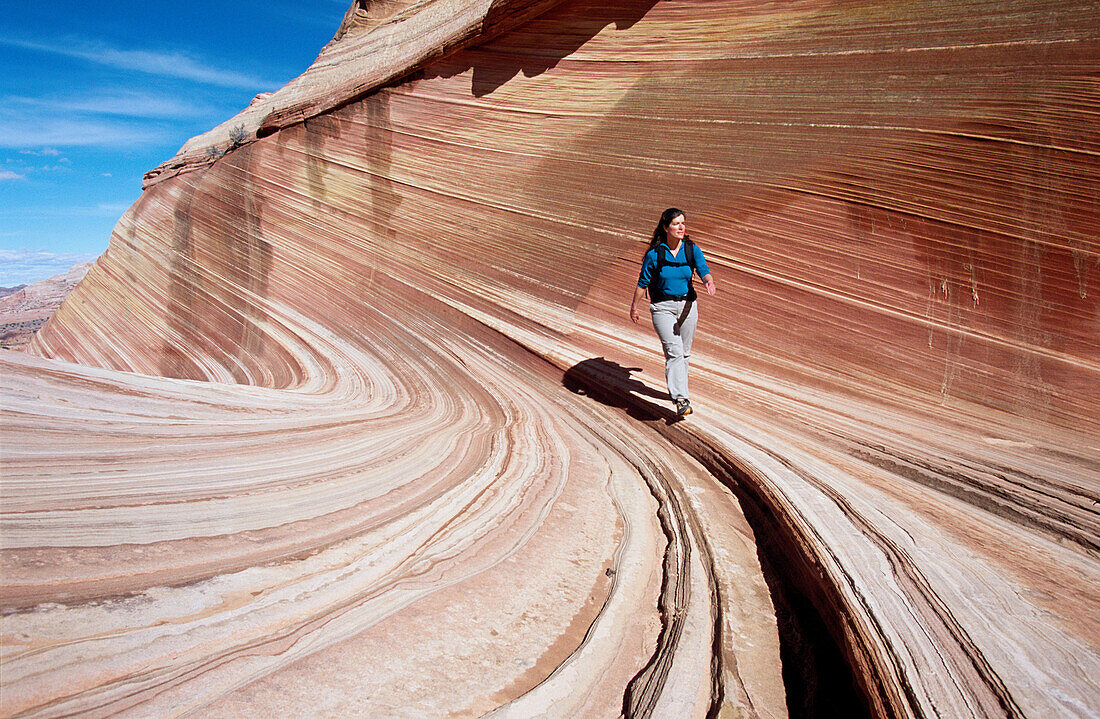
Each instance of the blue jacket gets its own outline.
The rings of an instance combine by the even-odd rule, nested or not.
[[[684,295],[689,292],[692,276],[691,258],[686,257],[688,243],[682,242],[679,255],[674,257],[666,244],[661,244],[657,248],[649,250],[644,257],[638,281],[638,287],[648,289],[653,282],[658,291],[666,295]],[[700,278],[710,273],[703,253],[697,245],[691,244],[694,255],[694,264]],[[666,264],[661,268],[659,277],[655,277],[657,266],[657,252],[664,252]],[[669,263],[687,262],[690,264],[678,266]]]

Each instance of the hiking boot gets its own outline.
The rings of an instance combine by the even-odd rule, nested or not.
[[[676,407],[677,415],[681,417],[691,414],[693,410],[688,400],[686,399],[676,399]]]

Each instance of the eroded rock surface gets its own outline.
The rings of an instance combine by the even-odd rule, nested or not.
[[[161,173],[116,228],[107,252],[24,354],[4,353],[3,714],[165,716],[786,716],[774,608],[757,556],[759,543],[821,615],[851,667],[872,715],[904,717],[1093,717],[1100,706],[1098,499],[1100,492],[1100,360],[1097,84],[1100,11],[1089,2],[953,3],[564,2],[493,37],[416,49],[384,77],[336,63],[352,90],[301,85],[302,96],[261,98],[262,115],[289,118],[212,162],[181,162]],[[692,376],[695,416],[669,423],[656,337],[625,318],[646,235],[667,205],[682,206],[719,282],[719,295],[703,298]],[[339,36],[304,76],[330,71],[324,61],[399,31],[353,6]],[[468,3],[472,28],[493,10]],[[394,12],[442,10],[431,1]]]

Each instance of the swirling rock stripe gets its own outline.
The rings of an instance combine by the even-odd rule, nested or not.
[[[704,714],[729,702],[764,716],[783,714],[774,645],[741,636],[774,637],[769,603],[737,589],[729,563],[762,588],[739,512],[703,479],[695,460],[762,509],[788,557],[792,579],[816,600],[878,716],[1090,716],[1099,705],[1097,503],[1100,492],[1100,335],[1093,279],[1098,266],[1096,75],[1100,10],[1087,2],[794,4],[568,1],[493,41],[429,63],[402,82],[243,146],[210,166],[157,182],[118,224],[107,253],[31,346],[53,362],[6,358],[5,438],[5,497],[6,627],[5,699],[29,713],[165,708],[236,713],[302,693],[303,705],[382,692],[373,713],[513,712]],[[624,309],[651,224],[666,205],[681,205],[720,282],[720,294],[705,299],[692,379],[697,414],[652,436],[635,418],[661,416],[659,359],[650,329],[626,325]],[[507,630],[442,623],[449,601],[475,607],[478,595],[500,605]],[[187,603],[226,608],[233,639],[216,641],[206,612],[172,613]],[[559,608],[524,617],[524,605],[554,595],[552,577],[567,585]],[[562,393],[563,372],[604,387],[596,399]],[[471,676],[462,693],[440,680],[444,659]],[[558,549],[506,563],[541,536]],[[352,658],[377,662],[377,674],[360,678]],[[701,672],[702,645],[720,659]],[[87,637],[100,624],[121,636]]]
[[[444,307],[412,293],[394,314],[372,313],[372,337],[335,368],[333,385],[306,392],[157,378],[12,356],[5,358],[5,495],[5,716],[232,715],[263,710],[296,713],[318,705],[337,715],[483,713],[494,708],[514,717],[553,706],[572,715],[618,715],[625,687],[654,653],[665,666],[658,679],[638,680],[677,715],[702,717],[714,705],[744,706],[750,694],[719,699],[711,664],[715,645],[733,653],[714,617],[719,582],[697,560],[693,570],[667,557],[710,556],[708,541],[738,547],[733,564],[757,586],[755,607],[745,623],[765,641],[739,652],[744,663],[778,666],[778,640],[751,538],[720,523],[738,515],[736,502],[685,456],[664,449],[642,458],[637,448],[655,441],[643,427],[611,432],[609,418],[576,399],[545,373],[530,374],[518,347],[500,346],[485,329],[459,334],[438,318]],[[667,483],[697,482],[722,512],[707,532],[688,533],[680,506],[670,521]],[[677,631],[670,642],[658,606],[665,587],[676,592]],[[757,691],[783,709],[775,673]],[[80,439],[59,448],[50,438],[58,433]],[[390,281],[391,297],[402,297],[401,286]],[[342,357],[338,344],[325,355]]]

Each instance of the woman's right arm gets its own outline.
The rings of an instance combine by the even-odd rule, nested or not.
[[[638,285],[635,289],[630,310],[630,318],[633,323],[638,323],[640,318],[640,309],[647,296],[647,287],[651,284],[653,271],[656,265],[655,254],[651,249],[644,257],[642,263],[639,274]]]
[[[641,287],[636,287],[630,309],[630,318],[633,323],[637,324],[640,319],[640,307],[645,299],[646,297],[646,289]]]

